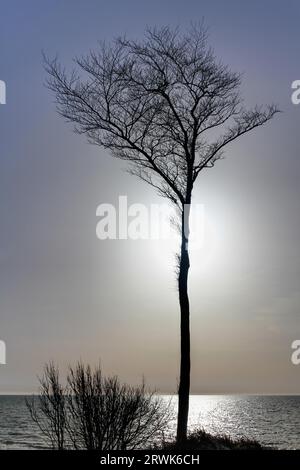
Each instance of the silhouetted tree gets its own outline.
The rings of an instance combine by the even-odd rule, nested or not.
[[[154,393],[147,391],[144,381],[140,386],[134,387],[121,383],[117,377],[104,377],[99,366],[93,372],[90,367],[79,363],[74,369],[70,368],[68,380],[70,394],[68,404],[70,419],[70,436],[75,448],[82,448],[90,450],[125,450],[145,448],[154,440],[159,438],[166,429],[171,415],[169,405]]]
[[[36,397],[26,401],[31,417],[53,449],[120,450],[145,449],[155,441],[162,438],[171,418],[171,408],[166,401],[147,390],[144,382],[139,386],[134,387],[121,383],[117,377],[104,377],[101,368],[97,367],[93,370],[88,366],[78,363],[75,368],[69,367],[66,386],[61,385],[58,369],[51,363],[45,367],[44,377],[40,380],[40,394]]]
[[[79,69],[69,75],[57,60],[46,60],[46,66],[49,76],[48,87],[55,93],[59,114],[75,124],[75,131],[86,135],[89,141],[110,150],[112,155],[129,163],[129,171],[155,188],[159,194],[169,199],[178,208],[181,234],[181,246],[179,254],[178,283],[181,318],[181,360],[180,371],[177,438],[179,442],[186,440],[188,416],[190,381],[190,313],[188,291],[188,276],[190,264],[188,247],[190,206],[194,184],[200,172],[213,166],[222,156],[225,147],[244,134],[270,120],[277,111],[276,106],[256,107],[250,111],[243,108],[240,93],[241,75],[232,72],[215,58],[213,51],[208,47],[206,32],[202,26],[192,27],[185,35],[168,27],[148,29],[143,41],[136,41],[120,38],[110,45],[101,44],[98,51],[90,52],[86,57],[74,59]]]
[[[66,398],[67,396],[65,387],[61,385],[60,381],[58,368],[51,362],[45,365],[43,377],[39,379],[40,383],[40,393],[38,397],[33,397],[30,399],[26,399],[26,404],[32,419],[37,425],[53,449],[61,450],[65,448],[66,444],[67,414],[67,403]]]

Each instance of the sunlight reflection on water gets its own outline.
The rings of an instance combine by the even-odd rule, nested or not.
[[[300,448],[300,396],[216,396],[192,395],[190,398],[190,408],[189,429],[201,428],[213,434],[227,434],[234,438],[239,438],[243,437],[256,439],[263,444],[269,446],[273,446],[283,449],[291,449]],[[175,410],[177,406],[177,397],[172,397],[172,404]],[[171,423],[172,432],[175,432],[176,422]],[[170,399],[171,397],[164,397],[164,399]]]

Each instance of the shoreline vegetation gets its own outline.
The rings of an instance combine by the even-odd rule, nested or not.
[[[265,450],[275,450],[274,448],[263,446],[258,441],[246,438],[234,439],[226,435],[213,435],[201,429],[197,429],[189,434],[184,445],[178,446],[177,441],[169,442],[163,442],[161,446],[155,446],[156,449],[167,451],[188,451],[211,450],[252,450],[256,451]]]
[[[188,451],[209,450],[269,450],[255,440],[245,438],[233,439],[225,435],[212,435],[201,429],[197,429],[189,433],[185,441],[179,444],[175,437],[170,435],[170,423],[175,417],[170,403],[163,400],[152,391],[147,389],[144,382],[140,385],[135,387],[121,383],[117,377],[104,377],[100,365],[93,369],[78,362],[74,367],[70,367],[64,384],[62,383],[58,367],[51,362],[45,366],[43,376],[39,379],[40,385],[39,395],[35,395],[25,401],[31,417],[43,435],[46,445],[54,450],[97,450],[102,451],[123,450],[151,450],[174,451],[184,450]]]

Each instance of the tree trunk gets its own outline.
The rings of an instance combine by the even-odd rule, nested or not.
[[[189,222],[190,204],[186,204],[182,213],[181,230],[181,247],[179,267],[178,287],[179,291],[180,315],[181,358],[180,367],[180,378],[178,394],[178,410],[177,433],[177,442],[179,445],[183,444],[187,437],[187,431],[189,404],[190,380],[190,317],[188,291],[188,276],[190,264],[189,259],[188,245],[189,233]]]

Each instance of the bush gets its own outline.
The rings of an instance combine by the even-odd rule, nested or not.
[[[44,368],[44,375],[40,382],[40,395],[27,401],[27,406],[33,419],[52,448],[57,449],[67,449],[65,448],[96,450],[127,450],[145,448],[163,435],[170,418],[170,408],[158,397],[154,393],[147,390],[144,381],[139,387],[133,387],[121,383],[117,377],[104,377],[99,366],[93,370],[88,366],[78,363],[75,368],[70,367],[67,378],[67,383],[65,387],[60,384],[58,368],[51,363]]]
[[[179,445],[174,441],[170,441],[168,442],[163,440],[159,446],[155,445],[154,448],[167,451],[187,451],[210,450],[266,450],[270,448],[263,447],[258,441],[246,438],[234,439],[225,435],[211,435],[202,429],[198,429],[190,433],[186,441],[183,445]]]
[[[32,420],[36,423],[49,444],[50,444],[53,449],[65,449],[67,422],[68,422],[67,411],[67,396],[65,388],[60,384],[59,377],[59,372],[52,362],[44,367],[44,374],[40,380],[40,394],[38,398],[32,397],[31,401],[26,399],[26,404],[30,412]]]

